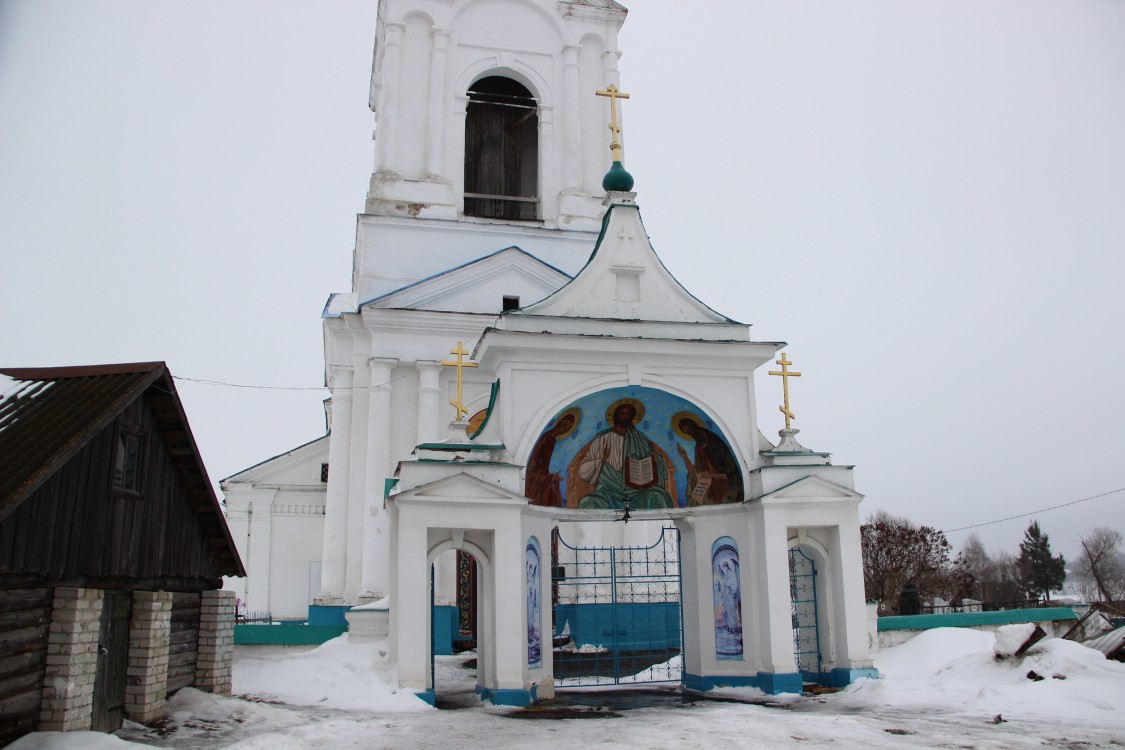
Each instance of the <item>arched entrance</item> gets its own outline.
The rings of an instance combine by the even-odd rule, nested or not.
[[[653,543],[636,546],[577,546],[567,539],[568,524],[554,531],[552,542],[552,616],[554,638],[553,665],[556,688],[681,682],[683,633],[679,531],[658,521],[649,521],[657,537]]]
[[[818,597],[818,573],[815,559],[799,547],[789,549],[789,567],[794,649],[797,668],[805,682],[820,682],[823,669],[820,632],[820,617]]]

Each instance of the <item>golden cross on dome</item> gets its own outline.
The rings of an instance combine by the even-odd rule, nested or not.
[[[450,350],[451,354],[457,355],[456,362],[441,361],[439,365],[456,367],[456,394],[455,399],[449,402],[456,410],[455,420],[461,420],[462,415],[467,415],[467,409],[463,404],[463,381],[462,376],[463,372],[463,368],[474,368],[479,367],[477,363],[463,361],[464,355],[468,355],[471,352],[464,350],[462,341],[458,341],[457,347]]]
[[[629,99],[630,95],[626,93],[620,92],[615,84],[610,84],[605,91],[595,91],[598,96],[610,97],[611,121],[609,127],[612,134],[611,148],[613,156],[613,160],[619,162],[622,160],[622,147],[619,137],[621,133],[621,128],[617,118],[616,99]]]
[[[769,375],[782,377],[783,383],[784,405],[778,408],[785,416],[785,429],[791,429],[791,420],[796,417],[790,410],[789,392],[788,379],[792,377],[801,377],[801,372],[789,371],[788,367],[794,363],[787,359],[787,355],[784,352],[781,359],[774,361],[782,367],[781,371],[769,371]]]

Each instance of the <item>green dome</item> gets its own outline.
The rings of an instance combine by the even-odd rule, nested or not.
[[[631,174],[627,172],[620,161],[614,161],[610,169],[603,179],[602,184],[603,189],[607,191],[628,192],[632,191],[634,184],[634,179]]]

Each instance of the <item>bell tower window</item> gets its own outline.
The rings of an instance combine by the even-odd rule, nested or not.
[[[466,114],[465,157],[464,215],[507,220],[535,220],[539,219],[538,174],[538,106],[529,90],[514,80],[498,76],[490,76],[477,81],[468,91],[469,102]]]

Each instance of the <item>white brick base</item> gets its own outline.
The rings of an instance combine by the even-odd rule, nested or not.
[[[142,723],[150,722],[162,716],[165,710],[172,603],[172,594],[168,592],[150,592],[138,591],[133,594],[124,712],[129,719]]]
[[[196,689],[224,695],[231,695],[231,676],[233,657],[233,638],[235,618],[235,592],[224,590],[211,590],[202,592],[196,672]]]
[[[39,731],[66,731],[87,730],[91,728],[94,686],[97,667],[97,655],[103,600],[102,592],[96,589],[74,588],[55,588],[54,594],[39,722]]]

